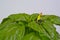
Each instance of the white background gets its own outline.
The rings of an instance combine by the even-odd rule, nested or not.
[[[44,14],[51,14],[60,16],[60,0],[0,0],[0,22],[3,21],[1,20],[11,14],[16,13],[26,13],[30,14],[34,13],[38,12],[36,13],[42,12]],[[60,33],[60,27],[58,26],[56,26],[58,32]]]

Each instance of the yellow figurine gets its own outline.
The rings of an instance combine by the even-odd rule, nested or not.
[[[43,13],[40,13],[37,18],[37,21],[41,20],[42,14]]]

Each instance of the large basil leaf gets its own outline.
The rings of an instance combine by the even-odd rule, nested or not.
[[[34,34],[36,33],[30,33],[26,35],[23,37],[23,40],[42,40],[37,36]]]
[[[33,21],[27,25],[29,26],[27,27],[31,28],[36,31],[40,33],[39,34],[42,39],[42,40],[47,39],[45,40],[50,40],[51,38],[41,25],[39,25],[35,22]]]
[[[57,37],[56,30],[56,29],[51,22],[47,21],[46,21],[41,24],[47,33],[51,36],[52,40],[57,40],[57,39],[56,35]]]
[[[23,13],[19,13],[21,14],[13,14],[7,17],[10,18],[12,20],[17,21],[21,21],[19,20],[26,21],[27,21],[28,23],[30,15]]]
[[[50,21],[54,24],[60,25],[60,17],[53,15],[43,15],[42,19],[45,20],[49,20]]]
[[[16,21],[9,19],[11,18],[4,18],[1,23],[1,24],[5,25],[3,24],[8,24],[12,22],[12,23]]]
[[[57,35],[57,40],[60,40],[60,34],[57,32],[56,31]]]
[[[60,17],[52,15],[48,18],[50,19],[52,23],[60,25]]]
[[[0,31],[0,40],[22,40],[23,37],[25,33],[25,27],[14,22],[14,23],[7,24],[3,25],[0,26],[5,28],[1,29],[0,27],[1,30]]]
[[[31,21],[35,21],[37,18],[38,14],[36,12],[34,15],[33,13],[30,17],[30,19]]]

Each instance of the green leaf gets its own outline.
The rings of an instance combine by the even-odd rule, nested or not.
[[[4,26],[11,24],[9,23],[13,23],[16,22],[12,20],[8,18],[8,19],[5,20],[4,18],[0,26],[0,30],[4,28],[6,27]]]
[[[4,18],[2,22],[0,23],[4,25],[4,24],[8,24],[12,22],[16,22],[12,20],[9,18]]]
[[[45,36],[46,38],[46,40],[50,40],[50,36],[48,34],[41,25],[40,25],[33,21],[34,22],[29,23],[28,26],[30,28],[31,28],[36,31],[40,33],[39,34],[42,39],[43,40]],[[43,36],[44,36],[44,37],[43,38]]]
[[[33,21],[34,21],[38,18],[36,17],[40,14],[34,13],[36,14],[32,14],[30,17],[30,20]]]
[[[6,24],[8,25],[4,24],[6,25],[0,25],[5,28],[2,29],[0,28],[1,29],[0,32],[0,40],[22,40],[23,37],[25,33],[25,27],[18,24],[14,22],[15,23]]]
[[[48,37],[48,36],[44,34],[40,34],[40,36],[41,40],[52,40],[52,39]]]
[[[47,21],[43,22],[41,23],[43,24],[41,24],[45,30],[51,37],[53,40],[56,40],[57,37],[55,36],[57,36],[56,31],[56,29],[51,22]]]
[[[42,18],[42,19],[51,21],[54,25],[55,24],[60,25],[60,17],[53,15],[44,15]]]
[[[56,31],[57,35],[57,40],[60,40],[60,34],[57,32]]]
[[[60,25],[60,17],[52,15],[48,18],[52,21],[50,22],[54,22],[52,23],[56,24]]]
[[[30,33],[28,34],[23,37],[23,40],[41,40],[37,35],[36,37],[34,33]]]
[[[29,21],[29,17],[31,17],[29,15],[24,13],[19,13],[21,14],[13,14],[7,17],[10,18],[12,20],[17,21],[21,21],[19,20],[25,21]]]
[[[1,23],[3,23],[7,21],[8,20],[10,19],[8,18],[4,18]]]

